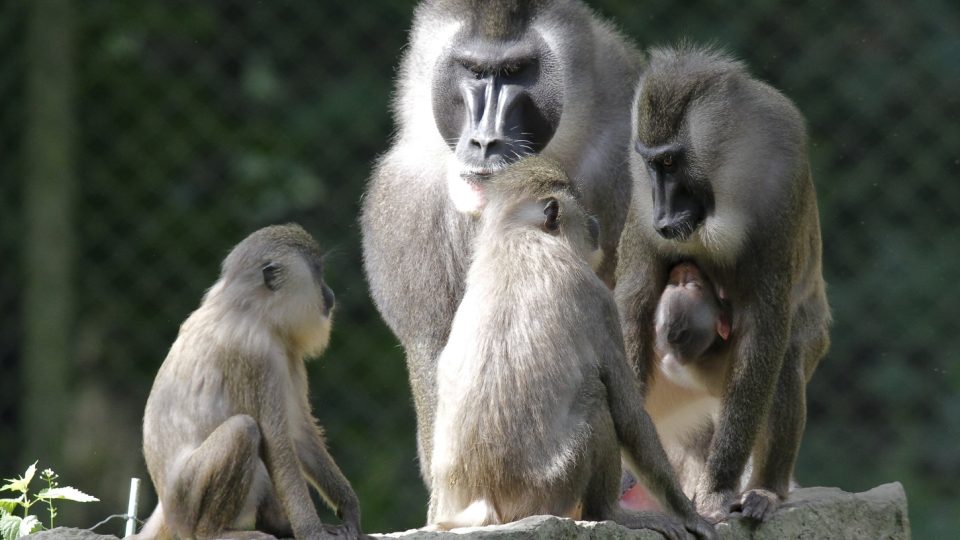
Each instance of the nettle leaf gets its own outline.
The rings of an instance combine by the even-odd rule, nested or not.
[[[29,485],[35,475],[37,462],[36,461],[28,467],[23,477],[16,479],[4,479],[9,483],[1,487],[0,490],[17,491],[24,493],[26,493]]]
[[[22,519],[20,524],[18,537],[26,536],[42,529],[42,524],[36,516],[32,515],[29,515]]]
[[[13,514],[18,506],[24,501],[25,497],[22,496],[15,499],[0,499],[0,511],[4,512],[7,514]]]
[[[14,540],[20,536],[19,532],[22,520],[19,516],[9,515],[0,518],[0,537],[4,540]]]
[[[80,502],[98,502],[99,499],[72,487],[66,486],[49,489],[43,489],[38,493],[37,498],[43,500],[58,499],[62,499]]]

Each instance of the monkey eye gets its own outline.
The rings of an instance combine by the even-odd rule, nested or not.
[[[545,217],[543,228],[549,232],[556,232],[559,228],[559,224],[558,220],[559,216],[559,204],[557,200],[553,198],[547,198],[543,210]]]
[[[663,166],[667,168],[671,168],[674,164],[673,156],[668,154],[664,156],[661,162]]]
[[[484,71],[482,67],[476,64],[470,63],[472,62],[462,61],[461,64],[463,68],[470,72],[474,79],[481,79],[484,75]]]

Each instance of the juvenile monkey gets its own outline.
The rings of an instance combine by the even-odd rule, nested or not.
[[[207,291],[199,308],[186,319],[154,382],[144,414],[144,455],[160,504],[140,534],[140,538],[203,538],[228,536],[232,538],[271,538],[270,534],[300,538],[361,538],[359,502],[353,490],[327,451],[321,431],[310,411],[304,359],[319,355],[328,344],[334,295],[323,279],[323,258],[315,240],[297,224],[261,228],[239,243],[224,260],[219,280]],[[312,484],[344,521],[338,529],[322,525],[311,500],[306,482]]]
[[[534,157],[517,162],[493,179],[481,219],[473,260],[467,274],[465,295],[455,314],[448,343],[439,357],[437,379],[437,415],[432,439],[430,523],[441,529],[509,522],[533,515],[581,516],[589,520],[612,520],[629,527],[655,529],[672,538],[716,536],[711,526],[697,515],[691,502],[683,494],[643,406],[641,393],[625,357],[614,297],[587,262],[597,247],[597,222],[579,204],[567,175],[554,162]],[[657,488],[653,494],[670,514],[625,511],[618,506],[621,448],[634,471]]]
[[[794,105],[776,89],[750,77],[741,63],[711,49],[685,48],[652,50],[649,66],[638,87],[634,105],[631,166],[635,185],[628,218],[621,240],[616,295],[622,317],[627,355],[638,369],[647,392],[647,407],[677,468],[683,486],[702,514],[715,521],[736,510],[757,521],[767,519],[788,493],[805,422],[805,386],[828,347],[830,315],[821,268],[821,240],[814,184],[810,175],[803,118]],[[670,271],[680,261],[689,261],[706,274],[731,308],[729,341],[707,360],[663,370],[656,355],[656,311]]]

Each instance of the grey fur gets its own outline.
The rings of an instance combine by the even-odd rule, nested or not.
[[[805,421],[805,386],[828,347],[830,317],[821,270],[821,241],[815,193],[808,162],[803,118],[793,104],[775,89],[748,76],[742,64],[717,51],[688,47],[652,50],[649,69],[639,85],[634,108],[633,143],[638,144],[631,163],[635,185],[633,200],[621,242],[616,297],[622,314],[627,356],[635,363],[647,388],[647,405],[670,455],[674,446],[681,447],[681,482],[701,513],[714,520],[739,507],[747,517],[766,519],[787,493]],[[707,388],[692,394],[670,385],[654,354],[654,313],[670,267],[683,260],[692,260],[717,287],[725,290],[732,312],[732,335],[723,354],[690,367]],[[661,179],[680,178],[691,200],[699,201],[706,211],[693,232],[684,229],[674,240],[659,235],[653,225],[659,218],[652,194]],[[681,167],[668,174],[661,161],[648,165],[641,152],[649,156],[672,145],[683,150]],[[707,403],[702,415],[677,424],[669,417],[684,407]]]
[[[322,258],[315,240],[300,227],[292,224],[259,229],[237,245],[225,259],[219,280],[206,293],[200,307],[183,323],[178,336],[157,375],[144,414],[144,456],[160,502],[139,538],[204,538],[229,533],[231,537],[265,538],[265,533],[235,531],[255,527],[279,536],[317,538],[336,531],[348,538],[360,538],[360,505],[351,487],[325,448],[322,431],[311,415],[304,358],[321,354],[329,339],[333,296],[322,279]],[[308,481],[343,518],[344,524],[336,529],[322,525],[308,493]]]
[[[689,533],[711,538],[715,533],[683,494],[642,404],[641,392],[626,361],[614,296],[588,264],[592,249],[587,216],[562,168],[549,160],[533,156],[515,164],[493,180],[489,201],[483,212],[465,294],[454,319],[449,341],[440,356],[437,375],[438,403],[432,460],[431,522],[443,528],[503,523],[538,514],[582,517],[589,520],[611,520],[635,528],[655,528],[670,538],[685,538]],[[621,445],[627,461],[642,478],[658,488],[653,494],[677,520],[658,513],[624,511],[618,505]]]
[[[485,37],[477,30],[476,42],[486,43],[490,51],[515,42],[491,40],[491,35],[540,35],[552,49],[539,68],[551,85],[543,91],[563,103],[556,131],[541,153],[560,162],[577,186],[584,206],[601,220],[600,243],[605,255],[598,274],[612,287],[616,261],[616,250],[630,195],[630,179],[626,165],[629,120],[622,112],[629,106],[640,67],[638,52],[610,25],[600,20],[579,1],[506,2],[508,9],[521,9],[526,26],[495,31],[499,3],[429,0],[417,6],[408,48],[402,62],[393,106],[397,130],[391,149],[377,162],[364,199],[361,219],[365,269],[376,306],[404,348],[418,421],[418,450],[422,475],[429,486],[429,450],[436,399],[434,390],[436,360],[445,343],[453,316],[463,294],[466,271],[477,226],[477,215],[459,212],[452,203],[447,183],[449,174],[459,175],[450,144],[438,132],[431,101],[438,60],[464,28],[494,28]]]

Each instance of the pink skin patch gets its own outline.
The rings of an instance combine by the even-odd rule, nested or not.
[[[653,499],[644,487],[639,482],[623,494],[619,501],[621,508],[637,511],[655,511],[662,512],[663,510],[660,506],[657,501]]]

